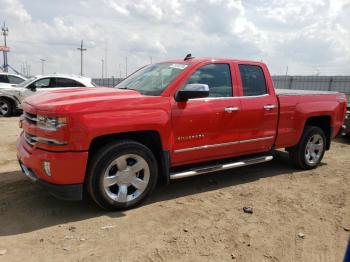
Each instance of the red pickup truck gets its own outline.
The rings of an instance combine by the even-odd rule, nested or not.
[[[17,142],[18,159],[23,172],[32,180],[47,188],[49,192],[61,199],[80,200],[86,192],[102,208],[112,210],[132,207],[140,203],[154,188],[159,178],[167,181],[222,170],[265,162],[273,158],[272,149],[284,148],[288,151],[292,162],[301,169],[312,169],[319,165],[326,150],[330,149],[331,139],[340,132],[346,110],[346,96],[341,93],[297,91],[293,90],[275,91],[267,66],[259,62],[185,57],[187,58],[148,65],[133,74],[114,88],[93,88],[55,91],[27,98],[23,105],[23,114],[19,123],[23,130]]]

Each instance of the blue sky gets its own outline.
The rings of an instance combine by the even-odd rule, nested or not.
[[[76,49],[83,38],[88,50],[84,54],[84,70],[86,75],[97,77],[101,76],[101,61],[107,53],[107,73],[114,76],[125,75],[125,57],[128,57],[128,73],[151,61],[151,57],[154,62],[172,58],[184,57],[190,51],[194,56],[219,57],[227,57],[258,60],[262,60],[268,64],[273,74],[285,74],[287,65],[290,74],[350,74],[350,0],[338,0],[326,1],[320,0],[306,1],[264,0],[173,0],[169,1],[159,0],[137,0],[133,1],[121,0],[48,1],[30,0],[0,0],[0,21],[6,21],[10,31],[8,41],[11,51],[8,59],[11,65],[19,69],[25,60],[30,65],[32,74],[41,73],[41,58],[46,59],[45,73],[59,72],[64,73],[79,73],[80,55]]]

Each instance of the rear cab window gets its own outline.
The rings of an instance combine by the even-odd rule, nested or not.
[[[242,82],[242,86],[243,96],[260,96],[268,94],[266,82],[265,78],[264,73],[261,67],[257,65],[240,64],[238,65],[239,69],[240,75]]]

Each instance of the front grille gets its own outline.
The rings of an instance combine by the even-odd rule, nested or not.
[[[32,146],[37,142],[37,137],[27,133],[28,132],[24,132],[24,138],[27,143]]]
[[[59,141],[55,139],[40,137],[33,135],[30,134],[26,132],[24,132],[24,138],[27,143],[32,146],[36,144],[37,142],[49,145],[63,146],[67,144],[67,142],[63,141]]]
[[[37,115],[26,112],[24,112],[24,115],[23,113],[25,120],[26,120],[30,123],[32,124],[36,124],[37,122]]]

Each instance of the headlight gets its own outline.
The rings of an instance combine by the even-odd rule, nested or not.
[[[50,117],[38,115],[37,118],[37,126],[38,128],[50,131],[55,131],[60,128],[67,125],[67,118],[65,117]]]

